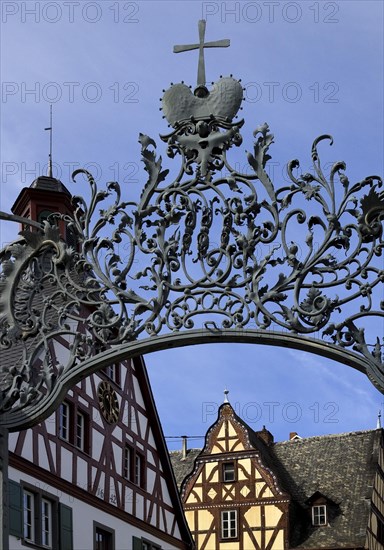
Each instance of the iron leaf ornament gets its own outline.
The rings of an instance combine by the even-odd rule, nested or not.
[[[83,178],[89,183],[90,200],[73,196],[73,215],[51,214],[43,224],[23,220],[30,228],[21,232],[19,239],[0,252],[0,348],[13,360],[3,363],[0,378],[0,423],[13,430],[32,425],[53,411],[66,390],[83,377],[105,366],[109,361],[157,349],[206,341],[245,341],[285,345],[333,357],[363,371],[384,394],[384,350],[382,333],[366,340],[365,327],[377,328],[384,318],[382,253],[383,247],[384,194],[380,177],[372,175],[357,183],[349,182],[344,161],[334,163],[327,175],[322,169],[318,148],[333,139],[328,135],[319,136],[312,145],[312,172],[301,173],[298,159],[287,163],[288,183],[277,187],[268,175],[269,151],[274,139],[266,122],[255,129],[253,146],[242,155],[249,167],[242,173],[228,156],[242,144],[243,120],[234,121],[242,100],[241,84],[231,76],[219,79],[210,92],[202,80],[203,69],[194,93],[184,84],[176,84],[165,92],[161,105],[173,131],[160,137],[166,144],[166,155],[180,164],[176,177],[171,182],[153,139],[140,133],[141,157],[148,177],[137,202],[122,200],[120,184],[112,181],[100,191],[91,173],[77,169],[73,174],[74,183]],[[76,238],[77,246],[69,246],[59,237],[58,222],[63,219]],[[4,213],[0,217],[21,221]],[[205,37],[200,32],[200,49]]]

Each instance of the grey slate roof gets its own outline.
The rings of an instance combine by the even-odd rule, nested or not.
[[[334,435],[319,436],[275,443],[269,446],[259,441],[258,448],[277,477],[283,490],[289,493],[292,498],[290,513],[290,548],[310,549],[333,548],[364,548],[373,482],[377,466],[380,442],[384,430],[370,430]],[[312,528],[308,500],[317,490],[330,500],[330,527]],[[170,452],[171,458],[179,488],[185,476],[193,469],[194,460],[199,454],[199,449],[193,449],[188,452],[186,459],[182,459],[181,452]],[[244,427],[250,428],[243,422]]]
[[[188,449],[186,458],[183,459],[181,451],[171,451],[169,452],[178,488],[180,490],[182,482],[187,475],[192,471],[196,457],[201,453],[201,449]]]
[[[274,456],[278,475],[296,505],[297,524],[291,526],[291,543],[294,548],[336,548],[364,546],[368,521],[373,481],[377,467],[381,430],[372,430],[334,435],[314,437],[275,444],[271,450]],[[329,528],[315,528],[310,525],[305,510],[307,501],[317,490],[336,504]]]

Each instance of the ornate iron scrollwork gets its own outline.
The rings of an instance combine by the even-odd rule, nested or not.
[[[289,334],[302,336],[301,347],[314,343],[325,356],[332,345],[347,350],[353,366],[354,357],[378,389],[384,393],[384,366],[382,333],[372,342],[366,342],[364,327],[373,318],[384,318],[382,295],[384,272],[377,260],[383,253],[384,194],[380,177],[372,175],[357,183],[349,183],[344,162],[335,162],[327,176],[321,168],[318,146],[333,139],[326,134],[316,139],[312,147],[313,172],[301,174],[298,159],[288,163],[289,183],[276,187],[266,171],[273,137],[266,123],[255,129],[253,151],[247,153],[249,171],[242,173],[231,164],[227,151],[243,142],[240,133],[243,121],[231,122],[240,104],[238,80],[226,79],[232,107],[228,117],[196,107],[197,116],[176,117],[167,91],[163,108],[174,130],[163,137],[169,158],[180,158],[180,170],[172,182],[166,183],[169,171],[163,168],[153,139],[140,134],[142,158],[148,178],[138,203],[122,200],[119,183],[113,182],[100,192],[91,174],[85,170],[74,171],[73,180],[83,174],[92,189],[89,204],[81,197],[73,197],[74,216],[51,215],[38,231],[22,231],[20,239],[5,248],[0,255],[0,347],[19,350],[19,358],[3,367],[0,381],[3,424],[16,425],[12,417],[43,402],[60,387],[62,377],[68,380],[78,364],[110,348],[149,339],[149,345],[164,334],[170,340],[182,331],[221,332],[275,333],[282,345]],[[59,237],[58,220],[63,219],[77,237],[78,249],[66,245]],[[69,350],[59,356],[54,346],[61,337],[69,342]],[[202,103],[207,97],[194,97]],[[115,200],[105,206],[112,195]]]

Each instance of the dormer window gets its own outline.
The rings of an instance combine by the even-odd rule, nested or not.
[[[308,506],[308,514],[311,519],[312,526],[317,527],[331,525],[334,518],[341,513],[339,505],[327,496],[323,494],[319,491],[317,491],[305,502]]]
[[[312,525],[315,526],[320,526],[327,525],[327,508],[325,504],[321,504],[323,505],[314,505],[312,508]]]

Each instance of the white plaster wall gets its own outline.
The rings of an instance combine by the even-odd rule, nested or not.
[[[67,450],[66,448],[62,447],[61,450],[61,477],[66,480],[70,482],[72,482],[72,461],[73,453]]]
[[[46,470],[50,470],[46,447],[44,437],[41,433],[38,436],[39,457],[39,465]]]
[[[92,435],[92,455],[95,460],[100,461],[100,458],[103,445],[105,440],[104,435],[96,430],[93,430]]]
[[[33,452],[32,445],[32,430],[27,430],[26,437],[23,446],[23,458],[32,461],[32,450]],[[14,452],[17,443],[17,439],[19,434],[18,432],[14,432],[9,434],[9,450]]]
[[[17,441],[19,434],[18,432],[11,432],[13,433],[9,433],[9,440],[8,447],[10,451],[14,452],[14,451]]]
[[[54,413],[45,421],[45,425],[48,433],[54,435],[56,435],[56,414]]]
[[[132,546],[132,536],[144,537],[152,541],[169,550],[176,550],[176,546],[171,545],[152,535],[131,525],[112,515],[93,507],[70,495],[62,492],[54,487],[40,482],[37,479],[27,475],[13,468],[9,468],[9,478],[17,482],[24,481],[43,489],[60,499],[60,502],[71,507],[73,511],[74,550],[93,550],[93,522],[95,521],[110,528],[115,530],[115,550],[129,550]],[[10,536],[10,550],[25,550],[26,547],[22,545],[20,540],[13,536]]]
[[[134,388],[136,401],[141,407],[145,409],[146,408],[144,402],[140,389],[138,381],[136,377],[136,376],[131,377],[133,378]]]

